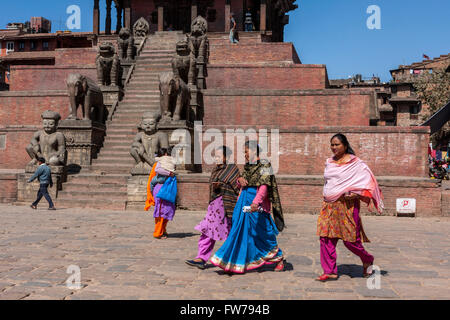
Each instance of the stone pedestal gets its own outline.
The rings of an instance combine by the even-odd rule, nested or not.
[[[171,147],[177,147],[173,150],[175,151],[177,163],[176,168],[177,172],[183,173],[194,172],[198,170],[194,163],[194,132],[193,123],[189,122],[185,120],[180,120],[178,121],[161,121],[158,126],[158,130],[162,131],[167,133],[169,137],[169,143]]]
[[[149,175],[149,173],[145,174],[134,174],[128,178],[127,185],[127,209],[143,210],[147,197],[147,186]]]
[[[33,174],[34,173],[29,172],[18,174],[17,181],[18,192],[17,195],[17,201],[20,203],[32,203],[36,198],[40,185],[39,181],[37,179],[31,183],[27,183],[28,179],[30,179]],[[67,175],[66,167],[62,166],[50,166],[52,174],[53,186],[51,189],[49,186],[48,191],[53,201],[58,197],[58,191],[62,190],[62,183],[66,181]],[[43,197],[39,205],[48,207],[48,203]],[[37,164],[33,169],[31,165],[27,166],[27,171],[31,170],[34,172],[37,168]]]
[[[80,167],[88,167],[92,164],[92,159],[96,157],[103,143],[106,130],[105,125],[88,120],[62,120],[58,127],[58,131],[64,134],[66,140],[67,160],[67,166],[70,168],[79,166]]]
[[[118,101],[122,100],[123,94],[123,90],[120,86],[101,86],[100,88],[103,94],[104,105],[107,110],[109,115],[111,112],[112,107],[115,102]]]

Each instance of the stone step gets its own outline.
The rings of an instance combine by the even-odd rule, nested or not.
[[[126,199],[109,199],[105,198],[102,202],[97,199],[74,199],[70,198],[66,199],[62,199],[58,198],[55,203],[55,206],[60,209],[65,208],[90,208],[95,209],[114,210],[121,211],[126,209]]]
[[[130,141],[120,141],[105,139],[104,146],[104,148],[115,147],[126,147],[130,148],[132,143],[133,139],[130,139]]]
[[[137,94],[137,93],[127,95],[128,99],[130,97],[136,97],[134,96],[146,98],[149,97],[159,97],[159,90],[154,89],[152,90],[148,90],[144,93]]]
[[[135,81],[131,81],[127,87],[127,90],[125,92],[130,89],[134,87],[133,86],[140,84],[154,84],[158,85],[159,83],[159,76],[154,78],[143,80],[142,82],[144,83],[140,83]]]
[[[67,184],[71,183],[80,184],[86,183],[89,184],[126,184],[129,177],[127,174],[123,174],[99,175],[95,173],[91,173],[87,174],[69,175],[67,179]]]
[[[63,185],[63,190],[61,190],[65,193],[77,192],[81,190],[92,192],[109,191],[123,192],[127,192],[127,186],[126,184],[118,183],[67,183]]]
[[[115,112],[113,117],[118,114],[131,113],[139,113],[143,114],[143,113],[159,109],[159,103],[157,104],[155,103],[153,107],[151,105],[143,106],[139,107],[134,105],[123,106],[120,110],[118,110]]]
[[[138,79],[140,80],[144,79],[146,80],[155,78],[159,77],[159,74],[163,72],[171,71],[173,69],[169,66],[158,66],[157,68],[155,67],[144,67],[141,69],[134,72],[131,78],[131,81]]]
[[[160,110],[160,104],[158,103],[154,103],[146,106],[140,107],[135,107],[131,105],[123,108],[119,111],[119,109],[115,114],[114,112],[113,118],[117,117],[121,118],[130,116],[134,114],[140,116],[145,112],[149,112],[158,111]]]
[[[135,134],[122,134],[112,133],[108,133],[106,137],[104,138],[109,140],[107,140],[108,142],[120,140],[125,141],[133,140],[135,136]]]
[[[117,173],[120,173],[129,174],[134,165],[135,164],[127,165],[123,166],[115,164],[103,164],[99,165],[93,164],[92,167],[92,171],[95,172]]]
[[[142,115],[133,114],[129,115],[120,114],[120,115],[115,116],[112,118],[116,121],[120,121],[120,122],[124,121],[128,123],[134,123],[136,127],[141,120],[142,116]]]
[[[125,99],[121,100],[124,101],[128,99],[155,99],[160,97],[160,91],[158,90],[150,90],[150,87],[149,90],[144,91],[138,90],[134,90],[130,89],[126,91]]]
[[[160,56],[148,55],[140,55],[137,59],[137,64],[139,61],[139,66],[141,62],[145,62],[149,64],[170,64],[173,58],[173,56]]]
[[[142,50],[141,55],[145,54],[149,55],[147,54],[163,55],[167,55],[172,54],[176,52],[175,50],[155,50],[151,48],[147,47],[144,47],[143,52]]]
[[[96,165],[98,166],[113,165],[122,166],[126,166],[131,169],[131,168],[135,162],[135,160],[129,154],[129,159],[123,158],[102,158],[95,162]]]
[[[147,101],[143,102],[142,101],[138,102],[130,102],[123,100],[124,101],[120,103],[117,109],[117,111],[123,109],[132,109],[147,108],[147,107],[155,104],[159,105],[160,99],[154,99],[152,98]]]
[[[153,79],[141,81],[135,81],[131,83],[126,87],[125,94],[130,90],[138,90],[142,92],[144,92],[148,89],[150,89],[155,88],[153,89],[159,88],[159,78],[157,79]]]
[[[146,107],[144,108],[133,108],[123,109],[119,111],[118,111],[114,114],[114,118],[115,116],[131,114],[135,114],[139,116],[143,116],[141,115],[146,112],[153,109]]]
[[[99,158],[97,159],[108,159],[113,158],[122,159],[126,159],[131,158],[131,156],[129,152],[129,150],[126,152],[119,152],[108,150],[104,150],[106,151],[102,151],[99,155]]]
[[[127,122],[109,121],[110,120],[106,121],[107,129],[107,130],[112,127],[113,128],[128,128],[126,129],[132,128],[136,128],[137,124],[136,124],[132,122]]]
[[[128,129],[122,128],[117,129],[115,128],[109,128],[107,131],[107,136],[116,135],[131,135],[136,136],[134,135],[138,132],[137,128],[132,128]]]

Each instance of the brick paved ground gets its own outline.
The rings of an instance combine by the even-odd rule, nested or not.
[[[168,232],[172,235],[166,240],[157,240],[152,238],[153,221],[147,212],[120,212],[74,209],[63,209],[55,211],[41,210],[35,211],[28,207],[0,205],[0,299],[205,299],[300,299],[450,299],[450,267],[448,242],[450,226],[450,218],[427,218],[364,217],[365,230],[372,242],[365,246],[376,257],[375,263],[381,267],[381,289],[369,290],[366,285],[367,280],[361,277],[362,268],[358,259],[347,251],[341,242],[338,246],[339,281],[323,284],[312,279],[320,273],[319,244],[315,235],[316,217],[307,215],[287,215],[288,229],[279,236],[279,242],[286,255],[289,270],[283,273],[274,273],[269,267],[263,271],[230,276],[224,274],[214,267],[202,271],[185,265],[184,260],[195,256],[198,234],[193,228],[203,216],[200,212],[178,212],[174,222],[169,224]],[[67,289],[65,282],[69,276],[66,272],[69,265],[78,265],[81,269],[82,290]]]

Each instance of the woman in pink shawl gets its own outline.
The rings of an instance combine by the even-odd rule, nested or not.
[[[363,247],[361,239],[365,242],[370,242],[364,232],[359,214],[360,208],[360,200],[368,204],[370,208],[375,207],[380,214],[383,208],[382,194],[374,175],[366,164],[355,155],[345,135],[338,133],[331,138],[331,149],[334,155],[332,158],[327,159],[324,175],[325,182],[323,192],[324,202],[318,218],[317,234],[320,238],[320,249],[321,263],[324,273],[315,280],[324,282],[337,279],[336,246],[339,239],[343,240],[345,246],[362,260],[364,277],[370,276],[368,269],[373,264],[374,258]]]

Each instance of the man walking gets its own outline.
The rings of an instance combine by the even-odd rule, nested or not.
[[[32,203],[31,208],[36,209],[39,202],[43,196],[48,201],[49,205],[49,210],[56,210],[53,203],[51,198],[48,192],[48,186],[52,187],[53,184],[50,167],[45,164],[46,160],[41,157],[37,159],[39,165],[33,176],[26,182],[30,183],[37,178],[40,182],[40,186],[39,190],[37,194],[37,199]]]
[[[236,22],[234,18],[234,14],[232,13],[230,13],[230,32],[229,36],[231,44],[232,43],[236,43],[240,42],[236,39],[236,26],[237,26]]]

